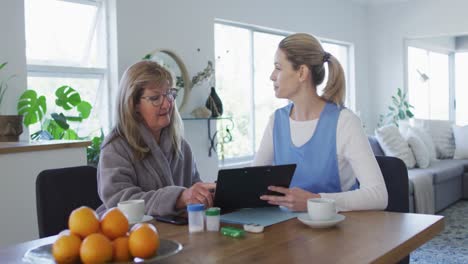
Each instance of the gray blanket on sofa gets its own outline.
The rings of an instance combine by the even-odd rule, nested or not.
[[[433,180],[433,175],[430,173],[424,172],[426,173],[419,173],[415,171],[410,171],[408,176],[410,180],[413,184],[414,190],[415,212],[423,214],[434,214],[435,212]]]

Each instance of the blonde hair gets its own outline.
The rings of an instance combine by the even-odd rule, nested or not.
[[[151,82],[161,86],[165,82],[169,82],[171,87],[173,80],[170,72],[154,61],[145,60],[136,63],[129,67],[124,73],[120,81],[119,92],[117,103],[117,122],[115,128],[116,135],[126,139],[132,149],[137,159],[142,159],[148,155],[150,151],[143,138],[139,130],[139,126],[142,122],[142,117],[136,112],[136,107],[144,91],[144,87]],[[163,130],[168,129],[171,139],[174,153],[172,154],[176,155],[180,153],[181,143],[181,139],[183,131],[182,121],[175,102],[174,102],[170,125]]]
[[[278,47],[286,54],[288,60],[291,62],[294,69],[298,70],[301,65],[307,66],[311,74],[312,83],[315,87],[319,85],[324,81],[325,73],[324,63],[328,61],[328,78],[326,86],[323,91],[322,99],[323,98],[338,105],[344,105],[345,89],[345,78],[342,66],[334,56],[324,51],[322,46],[316,38],[308,34],[302,33],[297,33],[286,37],[280,42]]]

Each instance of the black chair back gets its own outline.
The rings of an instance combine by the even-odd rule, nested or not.
[[[388,193],[388,205],[385,211],[400,212],[409,212],[409,187],[408,174],[407,167],[401,159],[395,157],[383,156],[375,156],[382,172],[384,178]]]
[[[96,168],[89,166],[81,166],[77,167],[73,167],[45,170],[40,173],[36,180],[36,199],[39,234],[40,238],[57,234],[61,231],[68,228],[68,218],[70,213],[75,209],[81,206],[87,206],[95,209],[102,204],[97,191],[97,185]]]
[[[408,174],[407,167],[401,159],[395,157],[385,156],[376,156],[377,161],[382,172],[387,189],[388,195],[388,203],[387,207],[385,211],[398,212],[405,213],[409,212],[409,187]],[[400,260],[399,264],[405,264],[409,263],[409,255]]]

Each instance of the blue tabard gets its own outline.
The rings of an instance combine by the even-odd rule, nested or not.
[[[293,104],[288,105],[275,111],[275,115],[273,133],[274,155],[274,164],[278,165],[295,163],[297,167],[291,182],[290,187],[298,187],[313,193],[330,193],[342,191],[340,181],[337,157],[336,134],[338,120],[341,108],[331,102],[326,104],[320,115],[315,131],[310,140],[300,147],[296,147],[292,142],[290,131],[290,114]]]

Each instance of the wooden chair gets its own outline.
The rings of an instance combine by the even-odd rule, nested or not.
[[[98,195],[97,188],[96,168],[89,166],[78,166],[65,168],[45,170],[40,173],[36,180],[36,199],[39,234],[40,238],[57,234],[61,231],[68,228],[68,216],[73,210],[81,206],[87,206],[95,209],[101,205],[102,203]]]

